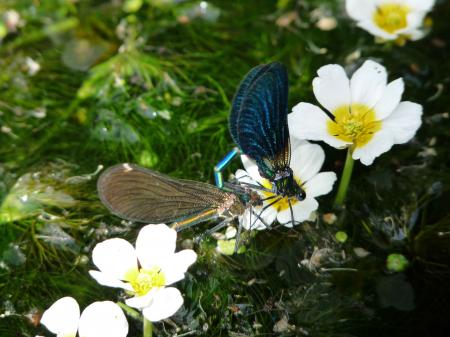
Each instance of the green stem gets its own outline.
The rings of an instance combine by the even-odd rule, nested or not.
[[[152,337],[153,327],[153,326],[152,322],[148,320],[144,317],[143,318],[143,337]]]
[[[352,157],[352,149],[350,146],[347,153],[346,160],[343,172],[341,178],[337,194],[335,201],[335,206],[339,206],[339,207],[343,205],[351,178],[352,173],[354,164],[354,161]]]
[[[136,320],[140,320],[142,316],[140,312],[128,306],[124,303],[120,302],[116,302],[117,306],[118,304],[126,314]]]

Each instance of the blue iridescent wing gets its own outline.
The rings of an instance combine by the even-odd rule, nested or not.
[[[229,122],[229,126],[232,137],[243,153],[256,161],[262,175],[270,179],[274,177],[276,171],[289,166],[290,158],[289,132],[287,123],[288,103],[288,81],[287,72],[284,66],[276,61],[269,64],[257,66],[250,71],[241,83],[234,97]]]

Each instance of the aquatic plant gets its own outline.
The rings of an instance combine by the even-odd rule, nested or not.
[[[43,312],[59,299],[71,295],[84,309],[97,300],[119,303],[128,321],[128,336],[140,336],[152,326],[154,336],[250,336],[267,335],[290,336],[449,336],[448,316],[450,248],[448,145],[448,79],[449,1],[436,1],[432,10],[426,10],[417,28],[427,35],[403,45],[405,35],[375,44],[371,33],[357,27],[359,19],[349,18],[344,1],[319,0],[205,1],[58,1],[1,0],[0,5],[0,197],[2,216],[0,243],[0,336],[52,336],[40,320]],[[184,302],[172,317],[143,326],[141,312],[122,304],[134,296],[123,289],[102,286],[89,275],[89,270],[97,269],[90,258],[96,244],[115,237],[134,243],[142,225],[119,219],[102,206],[96,193],[96,169],[124,162],[135,163],[171,176],[213,183],[213,167],[235,144],[229,134],[228,120],[232,99],[241,78],[254,66],[276,61],[285,65],[289,76],[289,107],[316,100],[313,82],[317,70],[328,64],[340,64],[350,75],[368,60],[384,65],[393,79],[402,78],[406,89],[401,99],[423,105],[422,126],[406,145],[396,146],[376,158],[371,166],[355,165],[342,207],[333,206],[334,191],[320,197],[320,207],[302,224],[289,229],[274,222],[271,230],[241,231],[238,239],[223,231],[212,236],[204,234],[217,224],[209,221],[177,234],[177,250],[190,249],[197,253],[197,261],[176,285]],[[322,170],[342,175],[345,164],[342,151],[324,145],[325,159]],[[234,162],[223,173],[224,181],[233,180],[242,163]],[[240,241],[239,254],[235,254],[235,240]],[[26,204],[19,198],[28,195]]]
[[[96,245],[92,253],[93,262],[101,271],[90,270],[90,274],[96,281],[105,286],[122,288],[134,296],[125,301],[127,305],[142,310],[144,317],[150,321],[158,321],[171,316],[179,309],[183,302],[181,294],[176,288],[168,286],[184,278],[184,274],[189,266],[196,261],[196,255],[194,251],[188,249],[175,253],[176,231],[163,224],[159,225],[147,225],[141,229],[136,240],[136,249],[125,240],[119,238],[106,240]]]
[[[425,0],[417,1],[413,0],[391,1],[365,0],[346,0],[346,9],[351,18],[357,21],[359,27],[364,29],[382,40],[395,40],[399,44],[403,44],[408,40],[417,40],[423,38],[426,34],[427,29],[425,21],[425,17],[434,5],[435,0]]]
[[[404,89],[404,84],[401,78],[387,84],[387,72],[383,66],[373,61],[367,61],[348,79],[342,66],[334,65],[322,66],[318,71],[318,76],[313,81],[313,88],[316,98],[329,113],[326,113],[316,106],[308,103],[300,103],[293,108],[293,112],[289,116],[291,132],[300,139],[320,140],[338,149],[348,148],[348,154],[336,201],[337,204],[342,204],[353,168],[353,160],[359,160],[365,165],[371,165],[376,157],[390,150],[394,144],[403,144],[412,139],[421,125],[422,105],[415,103],[401,100]]]

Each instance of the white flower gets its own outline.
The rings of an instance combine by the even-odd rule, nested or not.
[[[20,14],[16,11],[16,10],[12,9],[11,10],[7,10],[4,14],[4,22],[9,32],[13,33],[16,32],[18,27],[20,26],[21,22]]]
[[[404,84],[401,78],[387,84],[387,72],[383,66],[373,61],[366,61],[353,75],[349,80],[342,66],[331,64],[318,69],[318,76],[313,81],[313,88],[316,99],[328,111],[329,115],[317,106],[307,103],[300,103],[293,108],[293,112],[288,116],[289,128],[291,134],[301,139],[320,140],[336,148],[351,147],[353,160],[359,160],[366,165],[371,165],[376,157],[387,151],[395,144],[402,144],[408,142],[415,134],[421,124],[422,106],[408,101],[400,102],[404,89]]]
[[[40,71],[41,67],[40,64],[31,58],[29,57],[27,57],[25,61],[25,66],[30,76],[33,76]]]
[[[116,304],[110,301],[95,302],[86,307],[80,317],[80,310],[77,301],[71,297],[64,297],[55,302],[51,307],[44,312],[40,322],[50,331],[60,337],[75,337],[78,329],[79,337],[98,337],[102,336],[117,337],[125,337],[128,333],[128,323],[122,309]]]
[[[164,224],[148,225],[142,228],[138,235],[136,243],[136,250],[128,241],[118,238],[110,239],[97,244],[93,251],[93,261],[100,271],[90,271],[91,276],[101,284],[106,286],[123,288],[135,296],[126,300],[126,304],[142,310],[145,317],[151,321],[159,321],[172,315],[183,305],[183,299],[178,289],[171,287],[165,287],[183,279],[187,269],[196,259],[196,253],[192,250],[185,250],[175,253],[177,232]]]
[[[414,40],[421,39],[424,35],[423,24],[426,14],[430,11],[434,4],[434,0],[346,0],[346,5],[347,11],[350,17],[357,21],[358,26],[369,32],[375,36],[385,40],[409,39]]]
[[[298,141],[291,139],[291,146],[292,150],[290,166],[293,171],[295,180],[304,190],[306,194],[306,198],[300,201],[295,198],[277,197],[274,193],[263,191],[258,191],[259,196],[263,199],[268,199],[263,201],[263,205],[248,209],[240,219],[242,226],[247,229],[253,229],[260,230],[268,228],[275,220],[289,228],[293,226],[292,219],[295,224],[309,219],[313,216],[313,212],[318,209],[318,203],[315,198],[330,192],[336,179],[336,174],[333,172],[319,172],[325,160],[325,156],[324,152],[320,146],[316,144],[311,144],[305,141]],[[245,170],[238,170],[235,177],[241,182],[255,185],[259,184],[266,188],[271,190],[273,187],[271,182],[261,177],[256,164],[246,156],[241,156]]]

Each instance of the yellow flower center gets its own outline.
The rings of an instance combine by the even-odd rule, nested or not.
[[[157,287],[161,287],[165,285],[165,275],[161,272],[160,268],[156,266],[149,269],[140,269],[131,273],[125,278],[128,280],[134,291],[138,296],[142,296],[148,293],[152,288]]]
[[[329,120],[327,123],[327,131],[333,136],[343,141],[353,143],[354,147],[360,147],[366,145],[372,138],[375,133],[381,129],[382,122],[375,119],[377,118],[374,110],[362,104],[353,104],[350,106],[345,105],[336,109],[333,113],[335,120]]]
[[[408,6],[397,3],[387,3],[377,7],[373,16],[373,19],[376,25],[383,30],[391,34],[392,34],[399,30],[407,27],[407,17],[410,11]]]
[[[287,197],[282,197],[271,192],[262,191],[264,198],[271,198],[265,202],[268,204],[270,204],[276,200],[279,199],[277,202],[272,205],[277,211],[278,212],[280,212],[284,210],[289,209],[289,198]],[[266,179],[263,179],[262,184],[265,188],[270,189],[272,189],[272,185],[270,181]],[[291,197],[290,202],[291,206],[298,202],[299,202],[295,197]],[[296,181],[299,186],[302,184],[300,180],[295,178]]]

